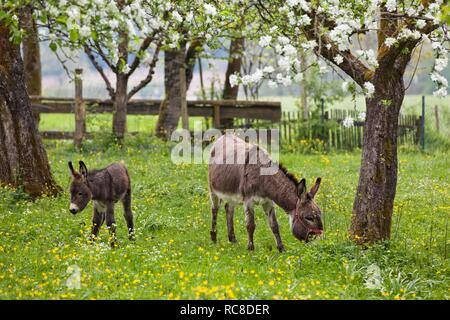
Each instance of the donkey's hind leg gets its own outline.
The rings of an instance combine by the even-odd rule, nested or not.
[[[271,229],[275,237],[277,245],[278,250],[281,252],[285,251],[285,249],[280,236],[279,227],[276,216],[274,206],[272,201],[269,201],[262,204],[263,208],[268,218],[268,221]]]
[[[123,199],[124,217],[126,221],[130,240],[134,240],[135,237],[134,230],[133,214],[131,208],[131,191],[129,188]]]
[[[213,242],[217,242],[217,231],[216,227],[217,221],[217,216],[220,205],[220,200],[217,195],[211,192],[210,195],[212,210],[211,208],[212,215],[212,219],[210,235]]]
[[[254,232],[256,227],[254,214],[253,203],[250,201],[244,201],[244,208],[245,212],[246,224],[248,236],[248,250],[254,250],[254,243],[253,238]]]
[[[225,205],[226,217],[227,223],[228,237],[230,242],[235,243],[237,242],[235,235],[234,228],[234,209],[235,209],[234,205],[230,203],[226,203]]]

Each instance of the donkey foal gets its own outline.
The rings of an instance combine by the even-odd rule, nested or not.
[[[117,201],[122,201],[124,210],[124,215],[128,228],[130,240],[134,239],[134,232],[133,215],[131,209],[131,183],[127,168],[123,165],[118,163],[114,163],[103,169],[89,171],[83,161],[79,161],[79,172],[76,172],[73,167],[72,162],[68,162],[72,177],[72,181],[70,187],[71,198],[70,211],[73,214],[80,212],[86,207],[90,200],[93,200],[94,204],[92,235],[93,240],[97,237],[101,226],[105,220],[111,235],[111,246],[114,246],[116,242],[116,224],[114,214],[114,206]]]

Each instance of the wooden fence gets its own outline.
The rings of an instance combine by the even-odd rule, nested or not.
[[[278,128],[282,142],[293,143],[303,140],[319,139],[329,147],[339,149],[351,149],[362,146],[364,122],[359,117],[360,115],[358,111],[331,109],[325,112],[322,100],[320,119],[303,120],[301,112],[281,112],[281,102],[256,101],[221,100],[196,100],[187,102],[187,109],[189,117],[200,117],[206,119],[206,128],[213,127],[222,129],[224,123],[235,128],[247,128],[251,127],[270,128]],[[82,69],[75,69],[75,98],[63,98],[32,96],[30,97],[32,109],[38,119],[38,115],[47,113],[60,114],[74,114],[75,126],[75,132],[49,131],[40,132],[43,137],[49,139],[74,139],[75,145],[81,145],[83,140],[92,136],[86,129],[86,113],[113,113],[113,100],[83,99],[83,86],[81,78]],[[399,129],[398,140],[400,144],[407,143],[416,144],[424,140],[424,99],[423,97],[422,116],[408,115],[401,115],[399,119]],[[127,114],[134,115],[158,115],[162,100],[135,99],[128,102]],[[343,125],[343,120],[349,117],[354,120],[353,125],[347,127]]]
[[[288,112],[282,112],[282,116],[280,121],[275,127],[279,129],[281,140],[289,144],[304,140],[318,139],[327,144],[328,147],[339,149],[348,149],[361,148],[363,141],[363,133],[365,122],[360,119],[361,111],[335,109],[331,109],[322,113],[319,119],[312,119],[308,121],[303,121],[303,112],[298,111]],[[399,118],[398,141],[399,144],[419,144],[422,136],[422,116],[408,115],[401,114]],[[235,123],[237,127],[245,128],[256,127],[272,127],[274,126],[262,120],[252,119],[235,119]],[[349,117],[353,118],[353,126],[344,127],[343,120]]]
[[[199,117],[212,119],[212,126],[219,128],[224,120],[236,118],[243,119],[251,119],[265,121],[272,123],[278,123],[281,119],[281,102],[257,101],[219,100],[196,100],[194,101],[187,101],[188,109],[188,115],[191,117]],[[37,114],[75,114],[75,120],[76,128],[86,128],[85,122],[86,118],[85,113],[113,113],[113,101],[109,100],[93,99],[83,99],[44,97],[31,96],[33,112]],[[158,115],[161,100],[150,100],[136,99],[128,102],[127,114],[132,115]],[[73,132],[49,131],[40,132],[44,138],[53,139],[73,139],[77,134]],[[83,132],[86,139],[91,136],[89,132]]]

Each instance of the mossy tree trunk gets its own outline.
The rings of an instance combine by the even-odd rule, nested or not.
[[[23,62],[20,53],[19,45],[11,43],[9,29],[0,22],[0,77],[0,182],[5,185],[9,185],[13,187],[22,187],[31,197],[35,198],[44,194],[49,195],[54,195],[60,190],[52,176],[46,153],[44,148],[33,117],[29,99],[26,88]]]
[[[390,238],[391,223],[397,180],[397,141],[398,119],[405,92],[403,77],[391,72],[377,72],[372,81],[375,86],[375,93],[373,97],[366,99],[367,117],[364,131],[362,157],[358,187],[354,203],[350,233],[356,242],[365,243],[386,240]]]

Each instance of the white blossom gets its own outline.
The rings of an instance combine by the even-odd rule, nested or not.
[[[269,46],[272,40],[272,37],[270,36],[262,36],[260,39],[259,44],[261,47],[265,47]]]
[[[234,86],[238,85],[238,76],[234,74],[233,74],[229,76],[229,82],[231,87],[236,87]]]
[[[205,3],[204,6],[205,12],[208,16],[209,15],[213,16],[217,14],[217,12],[216,8],[212,5]]]
[[[338,55],[334,57],[334,60],[338,66],[339,65],[343,62],[343,57],[340,55]]]
[[[365,94],[367,97],[371,97],[375,91],[375,89],[374,85],[370,82],[365,82],[364,85]]]
[[[354,119],[352,117],[348,116],[342,121],[342,125],[347,128],[349,128],[353,126],[354,124]]]
[[[266,73],[271,73],[275,71],[275,69],[271,66],[267,66],[263,68],[263,72]]]
[[[386,38],[384,44],[389,48],[396,43],[396,39],[391,37],[387,37],[389,38]]]
[[[358,119],[361,121],[365,121],[366,117],[366,113],[364,112],[360,112],[358,116]]]
[[[422,19],[418,19],[420,20],[417,20],[416,25],[417,28],[421,29],[425,27],[426,25],[426,21]]]
[[[392,12],[396,11],[397,7],[397,5],[396,0],[387,0],[386,3],[386,8],[388,12]]]
[[[342,91],[346,92],[348,91],[349,83],[350,82],[344,81],[341,86]]]
[[[175,10],[175,11],[172,12],[172,16],[175,17],[173,18],[179,22],[182,22],[183,20],[182,16],[178,13],[179,12]]]

